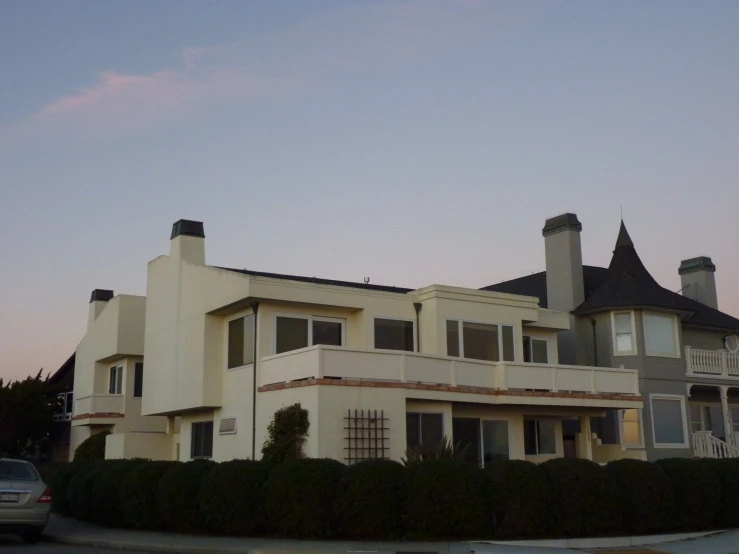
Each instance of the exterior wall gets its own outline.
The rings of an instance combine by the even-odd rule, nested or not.
[[[120,459],[143,458],[154,460],[172,460],[174,456],[174,448],[173,437],[163,432],[157,433],[123,433],[117,432],[106,437],[105,454],[105,459]]]
[[[682,332],[684,346],[690,346],[694,348],[710,350],[721,350],[725,348],[724,341],[724,336],[728,333],[724,332],[716,332],[687,327],[683,327]]]

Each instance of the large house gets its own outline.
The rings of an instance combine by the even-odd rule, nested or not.
[[[624,444],[606,442],[591,428],[612,412],[642,410],[638,373],[626,363],[613,367],[563,364],[558,337],[572,329],[569,311],[543,308],[534,296],[440,285],[411,289],[210,266],[206,264],[204,228],[201,222],[181,220],[173,225],[169,253],[149,262],[146,298],[117,296],[99,291],[94,292],[88,333],[78,349],[73,430],[76,441],[104,427],[115,431],[107,440],[106,456],[189,460],[204,457],[220,461],[238,458],[258,458],[275,410],[298,403],[308,411],[310,425],[304,446],[305,455],[353,462],[369,458],[402,459],[409,447],[436,445],[444,438],[469,445],[468,454],[482,464],[499,457],[540,461],[562,456],[586,458],[601,462],[624,457],[645,458],[644,450],[626,448]],[[140,413],[129,404],[137,389],[140,382]],[[151,417],[153,432],[143,433],[140,422]]]
[[[571,313],[571,328],[559,334],[559,359],[562,363],[604,367],[627,367],[639,371],[639,387],[644,397],[644,409],[608,410],[605,418],[592,422],[603,443],[625,444],[628,448],[645,449],[649,459],[669,457],[739,457],[739,319],[718,310],[714,263],[707,256],[683,260],[679,268],[682,284],[681,294],[665,289],[657,283],[642,263],[622,221],[609,267],[605,268],[583,265],[580,241],[582,226],[575,214],[569,213],[547,220],[544,229],[546,271],[489,286],[483,290],[536,297],[541,308]]]

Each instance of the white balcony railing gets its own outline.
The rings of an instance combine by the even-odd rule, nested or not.
[[[739,379],[739,353],[732,353],[725,350],[708,350],[693,348],[686,345],[685,352],[686,367],[688,375],[707,375],[705,376]]]
[[[124,414],[124,395],[98,394],[94,394],[75,399],[74,416],[86,414],[94,415],[107,414]]]
[[[695,457],[706,458],[739,458],[739,450],[735,446],[724,441],[714,436],[711,431],[699,431],[693,433],[693,449]]]
[[[327,378],[418,383],[486,388],[500,390],[539,390],[544,391],[639,395],[638,371],[629,369],[624,369],[510,362],[489,362],[407,352],[362,350],[320,345],[268,357],[261,360],[259,386],[315,378]]]

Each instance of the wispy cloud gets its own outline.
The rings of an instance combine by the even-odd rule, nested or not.
[[[192,113],[205,106],[219,104],[225,101],[248,102],[263,94],[290,91],[313,90],[335,76],[354,71],[366,71],[415,60],[465,45],[505,29],[513,19],[530,10],[513,1],[482,2],[478,0],[394,0],[355,4],[308,20],[290,29],[264,37],[248,37],[238,43],[212,46],[192,46],[182,49],[182,66],[145,74],[125,74],[112,70],[102,72],[96,82],[66,96],[52,100],[24,121],[10,129],[0,130],[0,139],[56,135],[77,135],[108,136],[126,132],[147,130]]]

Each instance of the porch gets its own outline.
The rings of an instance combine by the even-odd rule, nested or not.
[[[689,420],[692,437],[693,451],[695,457],[717,458],[739,458],[739,386],[723,385],[688,384],[689,404]]]

